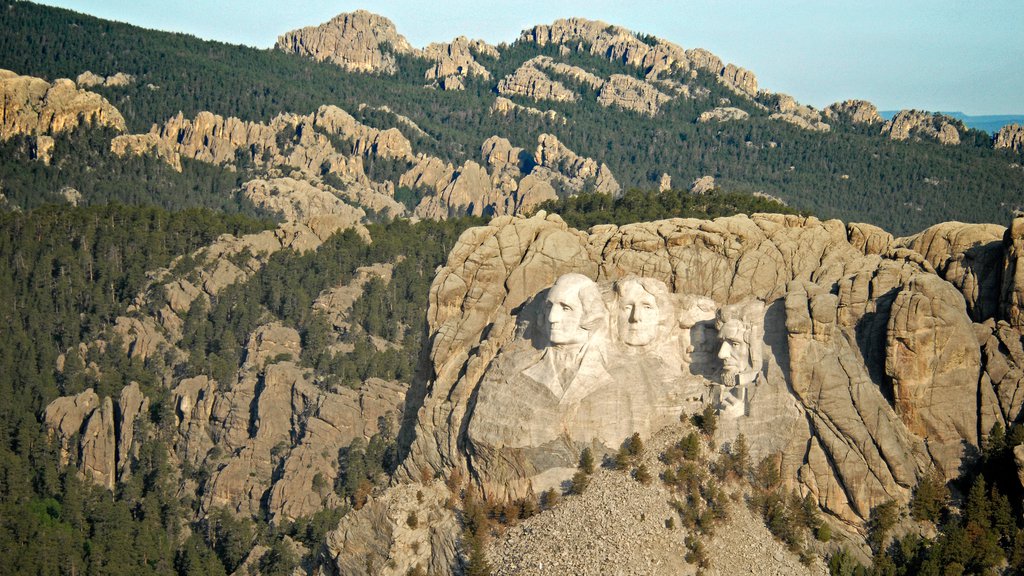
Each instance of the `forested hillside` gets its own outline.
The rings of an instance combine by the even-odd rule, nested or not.
[[[902,141],[884,136],[882,123],[833,116],[826,131],[779,119],[779,112],[800,107],[785,95],[739,91],[710,68],[671,69],[653,80],[649,70],[576,46],[519,39],[469,53],[490,75],[457,75],[461,91],[424,76],[436,61],[385,43],[378,47],[395,60],[396,74],[355,72],[278,49],[263,50],[149,30],[22,1],[0,0],[0,83],[9,88],[0,126],[0,574],[240,574],[345,573],[332,532],[384,493],[414,439],[417,413],[427,396],[435,344],[452,335],[434,332],[428,310],[473,306],[493,295],[475,293],[458,305],[430,287],[461,239],[473,239],[496,213],[510,222],[545,209],[547,225],[585,229],[598,225],[769,212],[874,223],[898,237],[946,220],[1005,224],[1024,203],[1024,154],[994,147],[990,135],[926,113],[924,123],[955,132],[959,144],[946,144],[914,127]],[[979,455],[966,462],[952,499],[944,483],[916,487],[909,512],[931,532],[892,534],[887,504],[870,513],[860,557],[836,545],[831,555],[834,574],[956,573],[1024,570],[1024,537],[1014,448],[1024,442],[1020,420],[989,429]],[[458,468],[422,469],[417,504],[434,498],[430,483],[442,487],[445,515],[462,510],[459,528],[430,542],[459,556],[449,568],[479,574],[484,527],[495,521],[511,525],[536,512],[539,501],[479,502]],[[958,258],[930,264],[987,297],[999,283],[987,265],[1005,260],[992,226],[936,239]],[[103,124],[71,105],[67,125],[46,124],[50,94],[63,89],[72,104],[99,94],[124,118],[122,124]],[[651,113],[627,109],[592,83],[622,76],[666,91]],[[503,94],[500,85],[540,57],[565,100]],[[907,247],[878,229],[829,225],[829,231],[858,237],[865,254],[897,254],[927,268]],[[761,512],[782,541],[799,506],[769,481]],[[77,79],[86,70],[105,78],[123,72],[129,81],[57,87],[58,78]],[[740,455],[722,453],[736,461],[732,476],[762,478]],[[485,335],[512,330],[513,324],[473,317]],[[426,530],[427,514],[401,517],[400,529]],[[506,233],[491,244],[543,244],[539,239]],[[473,404],[475,392],[458,389],[446,402]],[[637,31],[628,38],[653,47],[659,40]],[[383,570],[367,552],[358,570]],[[795,217],[784,220],[798,228],[817,219]],[[472,348],[469,364],[487,356]],[[637,245],[663,240],[637,235]],[[861,565],[874,553],[875,572]]]
[[[397,53],[398,75],[347,73],[331,63],[319,63],[273,50],[257,50],[107,22],[70,12],[20,2],[5,3],[0,18],[5,33],[0,40],[0,67],[45,78],[74,77],[86,70],[131,73],[137,81],[125,87],[96,87],[125,115],[130,131],[142,131],[180,112],[189,117],[203,110],[244,119],[265,121],[282,112],[309,113],[324,104],[336,104],[368,125],[401,129],[419,152],[436,155],[456,164],[475,157],[482,141],[497,134],[530,151],[541,133],[553,134],[578,153],[608,165],[624,188],[655,189],[662,174],[668,174],[678,189],[701,176],[715,176],[718,187],[738,191],[762,191],[820,216],[871,222],[900,235],[942,220],[1005,222],[1012,210],[1021,207],[1019,154],[991,148],[989,135],[962,127],[961,145],[949,146],[926,140],[891,141],[877,135],[878,126],[835,123],[831,132],[812,132],[772,118],[762,104],[727,91],[706,74],[689,82],[691,90],[707,89],[706,99],[673,99],[655,117],[596,105],[593,92],[578,84],[579,103],[543,102],[565,122],[524,114],[492,115],[495,84],[529,58],[542,54],[603,74],[643,75],[643,71],[576,51],[563,57],[555,45],[542,46],[522,41],[497,47],[501,57],[478,56],[492,71],[491,79],[467,76],[465,91],[446,91],[424,87],[423,71],[431,62]],[[744,122],[696,123],[697,116],[723,98],[751,115]],[[413,119],[426,135],[395,121],[395,113]]]

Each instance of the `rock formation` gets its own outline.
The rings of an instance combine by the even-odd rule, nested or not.
[[[428,484],[409,484],[396,486],[380,498],[371,501],[361,509],[346,516],[335,530],[329,534],[326,546],[329,560],[335,573],[356,576],[403,576],[411,569],[417,567],[430,574],[450,574],[459,562],[459,549],[457,539],[460,528],[454,512],[444,505],[451,495],[444,483],[435,481]]]
[[[835,122],[843,122],[855,124],[866,124],[881,123],[882,119],[877,110],[876,106],[870,102],[863,100],[847,100],[842,102],[838,102],[826,107],[823,113],[828,120]]]
[[[131,472],[130,465],[138,453],[138,445],[135,440],[137,423],[140,415],[147,414],[150,401],[144,397],[137,383],[133,382],[122,389],[116,402],[110,397],[99,398],[91,388],[77,395],[59,398],[46,407],[43,420],[50,433],[56,437],[61,448],[62,464],[76,463],[82,476],[100,486],[113,490],[118,482],[127,479]]]
[[[388,19],[363,10],[341,14],[321,25],[302,28],[280,35],[274,47],[283,51],[313,58],[318,61],[331,61],[350,71],[393,74],[397,71],[394,53],[403,54],[412,53],[413,49],[406,39],[398,33],[393,23]]]
[[[149,133],[118,136],[111,141],[111,150],[119,155],[153,153],[181,171],[182,157],[222,165],[248,164],[257,166],[268,178],[257,178],[243,185],[244,197],[291,220],[304,220],[313,215],[344,214],[359,219],[364,213],[351,205],[360,206],[384,216],[402,216],[406,209],[393,199],[393,189],[389,183],[376,183],[369,180],[363,168],[362,155],[390,159],[412,159],[411,144],[397,128],[382,130],[364,125],[336,106],[323,106],[311,115],[282,114],[267,124],[250,122],[201,111],[194,119],[186,119],[180,113],[161,127],[154,126]],[[343,139],[350,148],[344,151],[336,151],[330,136]],[[289,177],[280,177],[281,167],[292,168]],[[324,174],[332,177],[333,186],[323,179]]]
[[[743,120],[749,117],[749,113],[741,109],[733,107],[719,107],[703,112],[699,115],[697,121],[701,123],[720,122]]]
[[[118,72],[112,75],[104,77],[89,71],[80,74],[76,79],[78,86],[85,88],[97,86],[114,87],[120,87],[127,86],[134,82],[135,78],[131,75],[122,72]]]
[[[492,114],[511,115],[515,115],[521,113],[531,116],[542,116],[547,120],[552,122],[559,118],[558,114],[552,110],[545,111],[530,107],[520,105],[504,97],[497,97],[491,107],[490,111]],[[563,118],[561,123],[566,124]]]
[[[420,56],[435,61],[434,66],[428,69],[425,74],[426,80],[440,80],[452,77],[461,77],[478,76],[487,80],[491,77],[490,72],[476,60],[474,54],[483,54],[492,58],[498,58],[499,54],[496,48],[487,44],[481,40],[472,40],[461,35],[449,43],[438,43],[430,44],[421,51]]]
[[[548,70],[558,75],[563,76],[590,87],[591,89],[598,90],[605,84],[604,80],[582,68],[568,64],[554,61],[551,57],[541,55],[533,58],[524,63],[524,66],[528,65],[535,68]]]
[[[714,190],[717,186],[715,178],[712,176],[703,176],[694,180],[691,184],[689,191],[693,194],[702,195]]]
[[[522,96],[536,101],[543,100],[552,100],[558,102],[574,102],[578,100],[579,96],[560,82],[552,79],[543,71],[531,65],[527,62],[512,74],[502,79],[497,86],[498,93],[504,96]]]
[[[1001,316],[1017,330],[1024,331],[1024,216],[1017,215],[1004,236],[1003,241],[1005,252],[1005,259],[1002,272],[1001,299],[1000,297]]]
[[[0,140],[6,140],[15,135],[39,136],[57,134],[72,130],[81,125],[106,126],[125,131],[125,122],[120,112],[99,94],[80,89],[70,79],[59,79],[51,84],[40,78],[19,75],[12,71],[0,69]]]
[[[1019,124],[1009,124],[1001,128],[996,134],[994,138],[994,147],[998,149],[1008,149],[1016,152],[1020,152],[1024,151],[1024,127]]]
[[[650,116],[654,116],[658,113],[660,106],[670,101],[671,97],[662,93],[649,83],[626,75],[614,74],[609,79],[601,88],[598,95],[598,103],[604,106],[615,106]]]
[[[731,64],[724,65],[718,57],[705,50],[685,50],[677,45],[658,38],[651,38],[649,43],[642,40],[635,34],[627,29],[602,22],[577,18],[555,20],[551,25],[540,25],[522,32],[519,39],[542,46],[553,44],[580,50],[587,50],[591,54],[641,69],[646,73],[648,80],[656,80],[662,75],[673,71],[694,69],[707,71],[728,88],[739,94],[752,98],[758,95],[757,79],[752,72]]]
[[[945,145],[956,145],[960,143],[960,133],[957,125],[963,125],[959,121],[941,114],[935,114],[914,110],[902,110],[891,120],[884,123],[880,133],[894,140],[905,140],[912,137],[933,139]]]
[[[774,95],[775,101],[775,113],[771,114],[771,118],[787,122],[807,130],[826,132],[832,128],[822,120],[822,114],[813,108],[799,103],[789,95],[779,93]]]

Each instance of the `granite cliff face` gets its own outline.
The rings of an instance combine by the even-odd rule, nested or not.
[[[424,466],[442,473],[464,468],[493,497],[521,496],[564,477],[568,454],[578,454],[580,440],[605,449],[622,440],[626,431],[589,432],[580,415],[597,409],[605,422],[628,422],[644,435],[652,432],[628,399],[598,403],[566,419],[569,448],[561,457],[542,427],[534,430],[530,414],[547,414],[534,395],[516,397],[523,409],[505,405],[505,414],[522,414],[521,433],[505,433],[501,419],[475,417],[504,384],[542,380],[546,345],[534,343],[556,279],[573,272],[596,281],[602,295],[629,275],[655,279],[670,288],[676,312],[695,305],[693,298],[707,298],[712,310],[680,324],[689,340],[682,381],[723,412],[720,440],[727,442],[744,433],[756,458],[776,454],[787,482],[839,520],[859,527],[873,506],[890,499],[906,502],[921,475],[933,466],[950,479],[993,422],[1013,422],[1019,412],[1020,358],[997,351],[1000,342],[1020,342],[1016,297],[1021,283],[1012,270],[1017,257],[1020,218],[1000,242],[1000,227],[950,223],[903,240],[871,226],[770,215],[594,227],[587,233],[568,228],[557,216],[541,214],[529,219],[503,217],[466,233],[435,280],[431,295],[432,374],[407,436],[411,452],[403,466],[410,476]],[[754,359],[747,383],[723,385],[717,348],[733,316]],[[584,357],[578,374],[616,376],[618,363],[611,352],[597,365]],[[763,311],[734,316],[730,306],[758,301]],[[667,404],[675,411],[693,408],[679,400]],[[610,315],[617,308],[604,296]]]

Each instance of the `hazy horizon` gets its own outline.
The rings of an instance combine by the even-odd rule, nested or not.
[[[365,9],[392,19],[399,31],[417,48],[463,35],[493,43],[513,42],[524,29],[573,15],[603,21],[668,40],[686,48],[704,47],[729,62],[753,71],[763,89],[790,94],[798,100],[820,108],[845,99],[867,99],[883,110],[911,108],[933,111],[955,110],[971,116],[1024,115],[1024,36],[1018,32],[1024,24],[1024,1],[998,0],[979,6],[960,0],[912,0],[895,4],[873,0],[858,2],[787,0],[769,3],[739,3],[717,0],[623,3],[606,0],[567,0],[556,5],[532,0],[511,4],[459,0],[431,4],[430,11],[409,0],[379,0],[370,4],[345,1],[308,0],[285,4],[281,2],[216,0],[178,5],[150,0],[47,0],[41,3],[148,28],[185,33],[206,39],[264,48],[272,47],[277,36],[292,29],[320,24],[340,13]]]

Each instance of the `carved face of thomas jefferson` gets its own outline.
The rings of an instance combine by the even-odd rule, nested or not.
[[[628,280],[616,286],[617,297],[617,314],[618,334],[621,341],[630,346],[645,346],[651,344],[658,335],[661,319],[661,315],[657,298],[649,292],[637,280]]]

